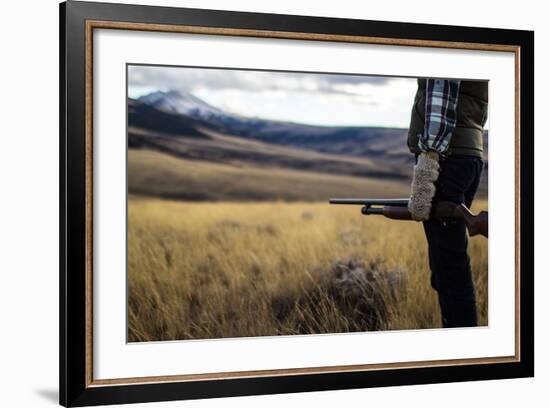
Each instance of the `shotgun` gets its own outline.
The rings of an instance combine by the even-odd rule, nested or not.
[[[407,207],[409,199],[378,199],[344,198],[331,198],[329,204],[362,205],[361,212],[364,215],[382,215],[387,218],[397,220],[413,220]],[[488,211],[482,211],[475,216],[465,204],[458,204],[447,201],[440,201],[433,204],[431,217],[436,218],[458,218],[464,220],[470,236],[482,235],[488,239]]]

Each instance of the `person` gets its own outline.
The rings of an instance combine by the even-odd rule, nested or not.
[[[441,200],[450,201],[470,207],[478,188],[483,167],[483,128],[487,118],[488,100],[488,82],[429,78],[418,80],[418,87],[412,110],[408,138],[408,148],[416,156],[408,208],[414,220],[422,221],[428,245],[429,266],[431,271],[431,286],[437,291],[443,327],[464,327],[477,326],[476,298],[468,252],[468,237],[464,220],[448,218],[429,219],[432,203]]]

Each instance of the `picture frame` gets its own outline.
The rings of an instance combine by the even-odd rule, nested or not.
[[[534,376],[534,32],[529,31],[405,23],[163,7],[68,1],[60,5],[60,403],[65,406],[80,406],[314,391],[528,377]],[[113,30],[125,33],[162,33],[209,36],[214,39],[241,38],[329,43],[333,46],[348,44],[364,44],[385,47],[403,47],[413,53],[419,50],[467,50],[508,53],[513,54],[515,70],[514,89],[514,162],[508,164],[515,174],[514,195],[514,288],[512,302],[514,306],[514,355],[451,359],[419,360],[385,363],[328,365],[242,371],[229,371],[178,375],[128,376],[117,378],[98,379],[94,374],[94,355],[101,347],[94,340],[94,303],[101,294],[94,291],[95,247],[98,233],[94,229],[94,170],[103,164],[94,151],[95,87],[93,61],[96,55],[94,35],[99,30]]]

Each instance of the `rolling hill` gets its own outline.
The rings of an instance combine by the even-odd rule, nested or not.
[[[216,131],[248,139],[327,153],[365,157],[390,155],[394,158],[398,156],[407,161],[411,160],[406,144],[406,129],[396,128],[370,127],[342,127],[320,126],[245,117],[224,111],[212,106],[191,94],[175,91],[164,92],[158,91],[137,99],[139,102],[167,113],[178,114],[192,121],[199,121],[205,126]]]
[[[324,200],[338,192],[347,195],[408,196],[413,158],[406,148],[406,129],[367,127],[325,127],[244,117],[227,112],[210,105],[193,95],[174,91],[164,92],[158,91],[137,99],[128,99],[129,194],[196,200],[267,200],[272,199],[295,200]],[[482,193],[487,191],[485,178],[482,182]]]

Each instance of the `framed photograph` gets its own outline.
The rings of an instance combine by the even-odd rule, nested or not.
[[[533,264],[534,32],[527,31],[67,1],[60,6],[60,204],[60,404],[80,406],[524,377],[534,376]]]

